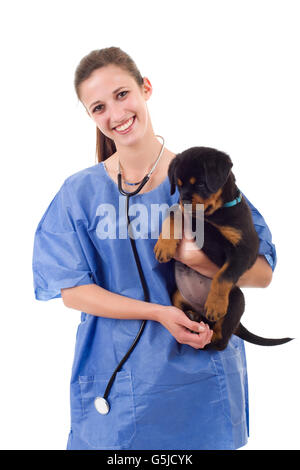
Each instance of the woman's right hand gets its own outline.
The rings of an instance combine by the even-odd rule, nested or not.
[[[202,349],[205,345],[210,343],[214,331],[210,329],[208,325],[202,322],[199,323],[191,320],[187,317],[183,311],[174,306],[165,306],[160,311],[157,319],[172,335],[180,344],[186,344],[197,349]],[[190,330],[197,332],[193,334]]]

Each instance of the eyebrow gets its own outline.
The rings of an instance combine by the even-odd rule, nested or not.
[[[95,105],[101,102],[101,100],[98,100],[94,102],[89,106],[89,109]],[[113,94],[117,93],[117,92],[123,88],[125,87],[123,86],[120,87],[113,91]]]

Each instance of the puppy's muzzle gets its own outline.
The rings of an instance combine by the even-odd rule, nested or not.
[[[181,203],[184,205],[192,204],[192,199],[181,199]]]

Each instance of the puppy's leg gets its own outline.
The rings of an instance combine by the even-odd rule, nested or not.
[[[214,331],[210,345],[207,349],[213,349],[222,350],[226,348],[229,340],[231,336],[234,332],[239,324],[240,320],[245,308],[245,303],[244,296],[241,290],[236,286],[234,286],[230,293],[229,298],[229,304],[227,314],[222,318],[216,322],[213,328]]]
[[[224,278],[224,273],[228,267],[228,263],[225,263],[222,267],[216,274],[213,278],[210,289],[205,305],[205,314],[207,319],[211,321],[216,321],[220,319],[225,315],[226,315],[229,301],[229,295],[234,283],[230,280],[226,280],[226,275]]]
[[[245,269],[241,262],[240,256],[237,254],[234,258],[226,262],[216,274],[212,280],[211,287],[205,305],[205,314],[207,319],[211,321],[216,321],[226,315],[229,302],[229,295],[232,288],[245,271]]]
[[[183,227],[183,219],[182,214],[179,207],[178,207],[169,214],[163,222],[162,231],[156,244],[154,248],[154,252],[156,257],[159,262],[166,262],[170,260],[174,257],[177,247],[182,239]]]

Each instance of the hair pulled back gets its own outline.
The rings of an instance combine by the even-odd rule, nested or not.
[[[117,66],[128,72],[136,81],[140,87],[143,83],[143,78],[136,65],[130,56],[118,47],[110,47],[97,50],[93,50],[89,54],[82,58],[76,69],[74,83],[76,93],[79,100],[80,100],[80,96],[79,89],[82,82],[89,78],[94,71],[108,65],[112,64]],[[104,161],[116,151],[116,147],[114,141],[103,134],[97,126],[96,131],[96,153],[98,162]]]

